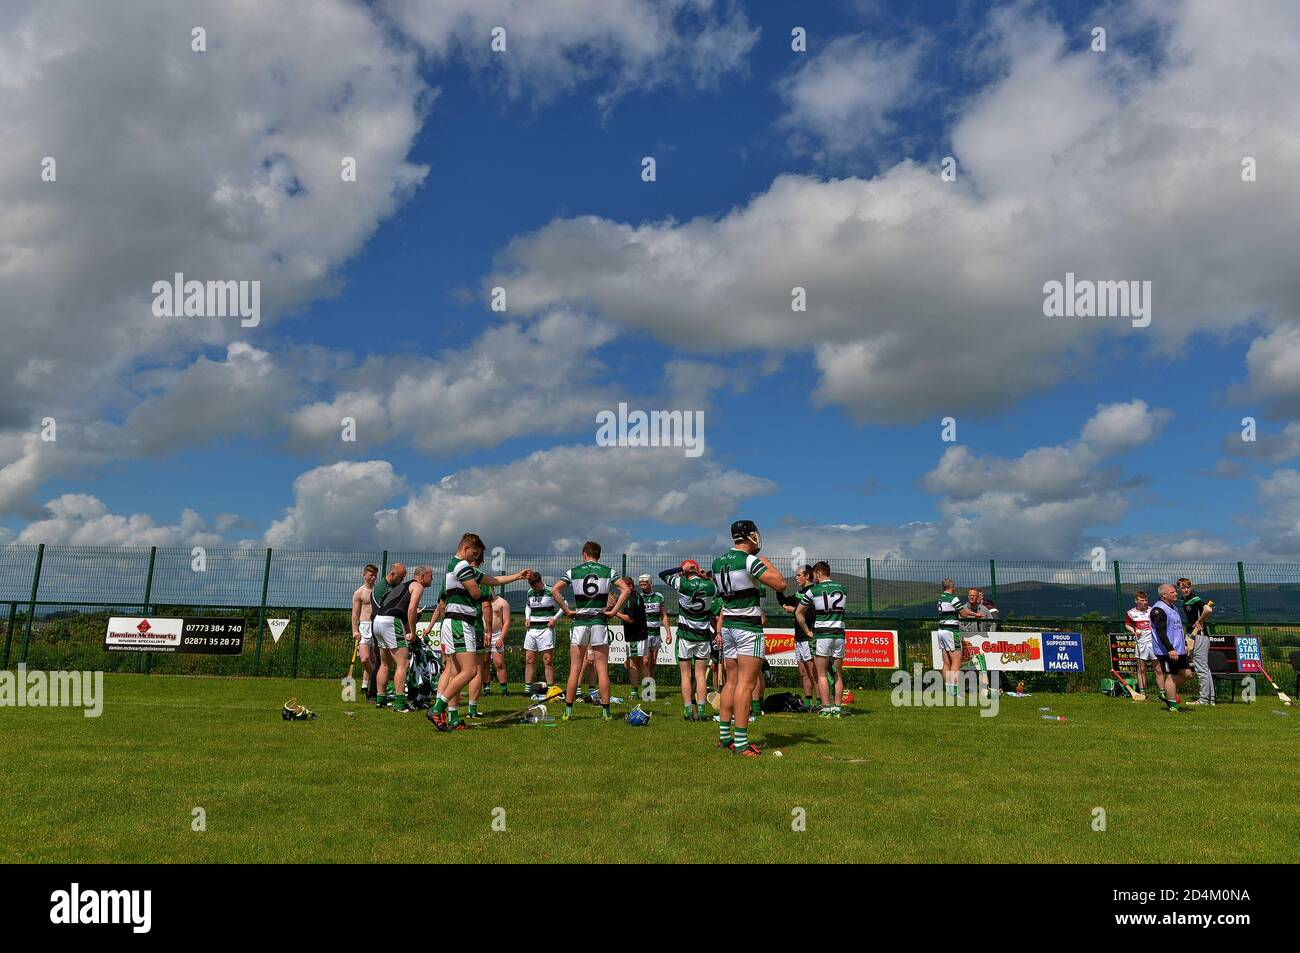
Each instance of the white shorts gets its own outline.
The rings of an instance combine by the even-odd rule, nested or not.
[[[1150,634],[1143,636],[1139,636],[1137,643],[1137,657],[1142,660],[1150,661],[1154,661],[1156,657],[1153,648],[1153,640]]]
[[[946,630],[940,630],[939,640],[940,648],[944,652],[956,651],[958,647],[957,643],[954,638],[954,632]]]
[[[524,650],[529,651],[549,651],[554,649],[555,645],[554,629],[548,626],[528,629],[524,639]]]
[[[740,657],[750,657],[765,658],[765,638],[763,633],[745,629],[729,627],[724,624],[722,631],[722,656],[724,660],[736,659]]]
[[[442,622],[440,628],[440,638],[443,655],[450,655],[467,652],[476,653],[479,648],[479,635],[473,623],[459,618],[445,618]]]
[[[649,639],[627,643],[628,656],[633,657],[642,658],[648,656],[648,651]]]
[[[372,624],[370,620],[366,620],[358,622],[358,630],[360,635],[359,644],[363,646],[374,644],[372,629]]]
[[[694,659],[705,660],[710,658],[711,641],[693,641],[679,636],[677,643],[677,657],[680,662]]]
[[[371,620],[372,641],[378,648],[393,650],[406,647],[404,622],[396,617],[386,616],[376,616]]]
[[[491,653],[504,655],[504,643],[501,630],[492,634],[489,644]]]
[[[571,646],[593,647],[607,646],[609,637],[607,625],[603,623],[593,623],[588,625],[575,624],[571,630]]]
[[[816,643],[816,656],[825,657],[836,659],[841,659],[845,657],[845,640],[842,636],[832,638],[817,638]]]
[[[656,630],[651,630],[646,641],[648,651],[658,651],[661,647],[661,637]]]
[[[811,662],[813,655],[813,643],[809,641],[796,641],[795,646],[795,657],[797,662]]]

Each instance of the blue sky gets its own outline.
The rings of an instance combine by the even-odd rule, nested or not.
[[[620,23],[549,32],[547,24],[586,5],[547,0],[551,18],[504,1],[472,6],[440,34],[419,3],[336,3],[352,24],[357,62],[322,63],[290,29],[257,33],[257,18],[197,3],[175,23],[208,22],[215,49],[175,95],[129,105],[127,79],[160,90],[166,70],[197,68],[169,40],[168,10],[139,11],[156,29],[97,56],[125,78],[89,91],[105,114],[137,117],[138,143],[221,134],[194,118],[202,106],[291,130],[235,142],[156,185],[166,238],[141,236],[139,256],[113,260],[102,247],[137,244],[106,225],[115,192],[150,187],[128,162],[104,162],[101,181],[1,185],[79,237],[11,223],[0,234],[10,250],[49,241],[48,257],[108,276],[109,290],[67,290],[56,278],[12,280],[15,328],[24,302],[124,329],[110,339],[50,348],[38,332],[10,372],[13,412],[0,459],[0,526],[17,541],[443,548],[464,528],[525,550],[559,550],[592,533],[635,549],[712,543],[734,516],[752,516],[778,544],[875,555],[1083,558],[1097,545],[1119,557],[1286,558],[1300,552],[1300,498],[1289,446],[1231,448],[1248,413],[1270,439],[1290,424],[1300,385],[1288,379],[1298,290],[1280,246],[1296,193],[1285,76],[1261,66],[1248,123],[1234,97],[1244,79],[1213,51],[1213,5],[830,3],[702,3],[696,8],[622,0]],[[217,277],[263,277],[271,307],[260,328],[152,326],[139,288],[173,271],[172,260]],[[708,451],[701,460],[594,444],[594,413],[624,398],[635,407],[704,410]],[[1102,279],[1152,279],[1157,311],[1145,330],[1120,319],[1050,319],[1035,311],[1042,283],[1070,269]],[[37,157],[57,148],[120,155],[121,143],[12,105],[0,115]],[[1290,12],[1227,16],[1220,41],[1263,63],[1299,25]],[[9,81],[29,108],[81,81],[65,61],[19,58]],[[313,174],[364,135],[374,152],[359,171],[406,182],[352,196]],[[1249,150],[1271,171],[1226,212],[1213,198],[1237,187],[1235,161]],[[91,43],[33,6],[13,18],[52,45]],[[280,162],[309,185],[306,210],[258,177]],[[526,340],[549,318],[567,335],[609,338],[589,351]],[[813,313],[803,318],[757,291],[806,283]],[[493,364],[493,384],[464,396],[461,351]],[[262,102],[256,80],[269,61],[285,64],[286,100]],[[342,445],[334,420],[356,407],[362,431],[383,436]],[[46,412],[67,423],[54,450],[30,442]],[[273,265],[309,251],[321,274],[280,274]],[[934,186],[942,156],[957,156],[960,179],[944,194]],[[521,370],[493,331],[546,358]],[[242,233],[218,184],[247,189]],[[486,308],[486,289],[503,281],[512,299],[507,316]],[[505,24],[512,52],[485,52],[487,25]],[[343,84],[354,102],[339,108],[317,93]],[[1089,50],[1091,26],[1108,25],[1108,51]],[[554,380],[538,380],[567,350],[574,364]],[[791,27],[807,28],[808,52],[790,50]],[[957,419],[956,444],[939,439],[943,416]],[[644,155],[657,158],[657,182],[640,181]],[[435,372],[450,383],[425,393],[415,382]],[[676,361],[690,386],[669,384]],[[587,491],[615,498],[584,506]]]

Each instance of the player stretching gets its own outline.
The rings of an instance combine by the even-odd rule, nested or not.
[[[373,610],[373,589],[379,574],[379,568],[371,563],[363,568],[363,585],[356,589],[352,598],[352,625],[353,637],[358,647],[358,655],[363,667],[363,676],[362,685],[364,697],[368,700],[373,700],[372,687],[374,680],[376,663],[371,621]]]
[[[706,712],[707,671],[713,634],[713,619],[711,607],[717,591],[713,582],[704,576],[696,560],[686,559],[681,566],[662,571],[659,577],[678,594],[677,655],[681,678],[681,689],[684,707],[684,720],[703,721],[707,719]],[[692,667],[694,671],[694,694],[692,697]]]
[[[595,668],[604,720],[611,720],[608,662],[608,630],[606,620],[618,612],[630,594],[630,588],[621,580],[614,582],[613,570],[599,561],[602,550],[599,543],[587,540],[582,551],[584,562],[566,572],[552,587],[552,594],[557,604],[572,619],[570,663],[566,687],[564,721],[571,720],[578,683],[586,661],[590,658]],[[562,589],[572,585],[575,604],[571,611],[562,596]],[[606,608],[612,584],[619,590],[614,606]]]
[[[478,534],[466,533],[462,537],[455,556],[450,560],[445,574],[446,606],[441,627],[441,639],[446,667],[452,672],[427,717],[439,731],[453,730],[464,723],[459,720],[458,704],[461,690],[472,681],[478,671],[478,649],[482,643],[483,633],[475,628],[476,604],[482,599],[482,585],[499,586],[524,578],[532,572],[529,568],[510,575],[495,577],[484,574],[472,563],[481,561],[486,547]]]
[[[841,585],[832,581],[829,564],[825,561],[819,561],[813,567],[814,584],[802,597],[796,615],[799,627],[809,639],[814,640],[817,675],[817,686],[824,717],[840,717],[843,694],[842,664],[845,654],[845,635],[843,615],[847,601],[847,594]],[[834,692],[832,700],[829,684],[832,674],[834,682]]]
[[[658,650],[664,646],[671,646],[672,636],[669,628],[665,597],[654,589],[651,577],[647,574],[641,574],[637,581],[645,607],[645,615],[648,631],[646,660],[643,664],[652,678],[656,670]]]
[[[748,740],[751,700],[765,655],[758,584],[765,585],[778,594],[786,590],[786,580],[767,558],[758,556],[761,546],[761,536],[755,523],[749,520],[737,520],[731,526],[733,548],[713,561],[714,580],[723,599],[722,654],[726,678],[719,704],[719,746],[749,757],[761,755],[760,749]]]
[[[555,642],[555,629],[561,616],[560,611],[552,595],[545,587],[540,574],[534,571],[528,579],[530,589],[525,598],[525,666],[524,679],[525,685],[532,685],[536,664],[536,655],[541,652],[546,683],[549,686],[555,683],[553,658]]]
[[[1145,675],[1149,662],[1155,675],[1158,687],[1163,688],[1163,678],[1158,668],[1154,665],[1156,657],[1152,643],[1149,600],[1146,590],[1136,590],[1134,597],[1134,606],[1126,612],[1125,627],[1136,639],[1137,672],[1138,692],[1145,695]]]

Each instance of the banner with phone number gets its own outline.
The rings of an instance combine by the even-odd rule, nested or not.
[[[186,618],[132,617],[111,617],[108,622],[104,644],[105,651],[137,651],[169,653],[238,655],[243,652],[244,619],[215,617]]]

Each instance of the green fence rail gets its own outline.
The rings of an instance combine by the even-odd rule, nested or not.
[[[337,677],[345,671],[351,650],[349,606],[365,564],[445,567],[452,554],[414,551],[332,552],[237,548],[204,549],[132,548],[9,545],[0,548],[0,621],[4,626],[0,668],[29,667],[137,672],[290,677]],[[1088,654],[1085,676],[1049,677],[1067,688],[1091,688],[1105,668],[1106,633],[1118,627],[1136,588],[1153,594],[1160,583],[1189,577],[1203,597],[1215,600],[1215,631],[1257,635],[1274,678],[1290,679],[1290,653],[1300,646],[1300,564],[890,560],[810,554],[809,562],[827,558],[835,578],[846,587],[854,624],[899,630],[907,665],[929,661],[929,636],[942,579],[952,578],[960,591],[977,587],[998,604],[1004,627],[1083,631]],[[245,653],[231,657],[107,652],[102,647],[107,617],[132,614],[233,616],[245,619]],[[492,552],[483,568],[505,574],[525,565],[537,568],[549,582],[582,560],[575,554],[517,555]],[[634,577],[644,573],[662,590],[656,573],[681,562],[682,556],[659,553],[606,554],[605,561]],[[512,679],[522,671],[522,599],[527,587],[519,582],[504,592],[516,611],[506,658]],[[792,619],[769,598],[765,603],[771,626],[792,626]],[[269,618],[290,620],[279,640],[269,638]],[[849,672],[850,683],[874,684],[871,673]],[[557,639],[557,665],[567,662],[567,638]],[[673,683],[676,671],[661,665],[662,680]],[[793,681],[795,672],[777,669],[776,678]]]

